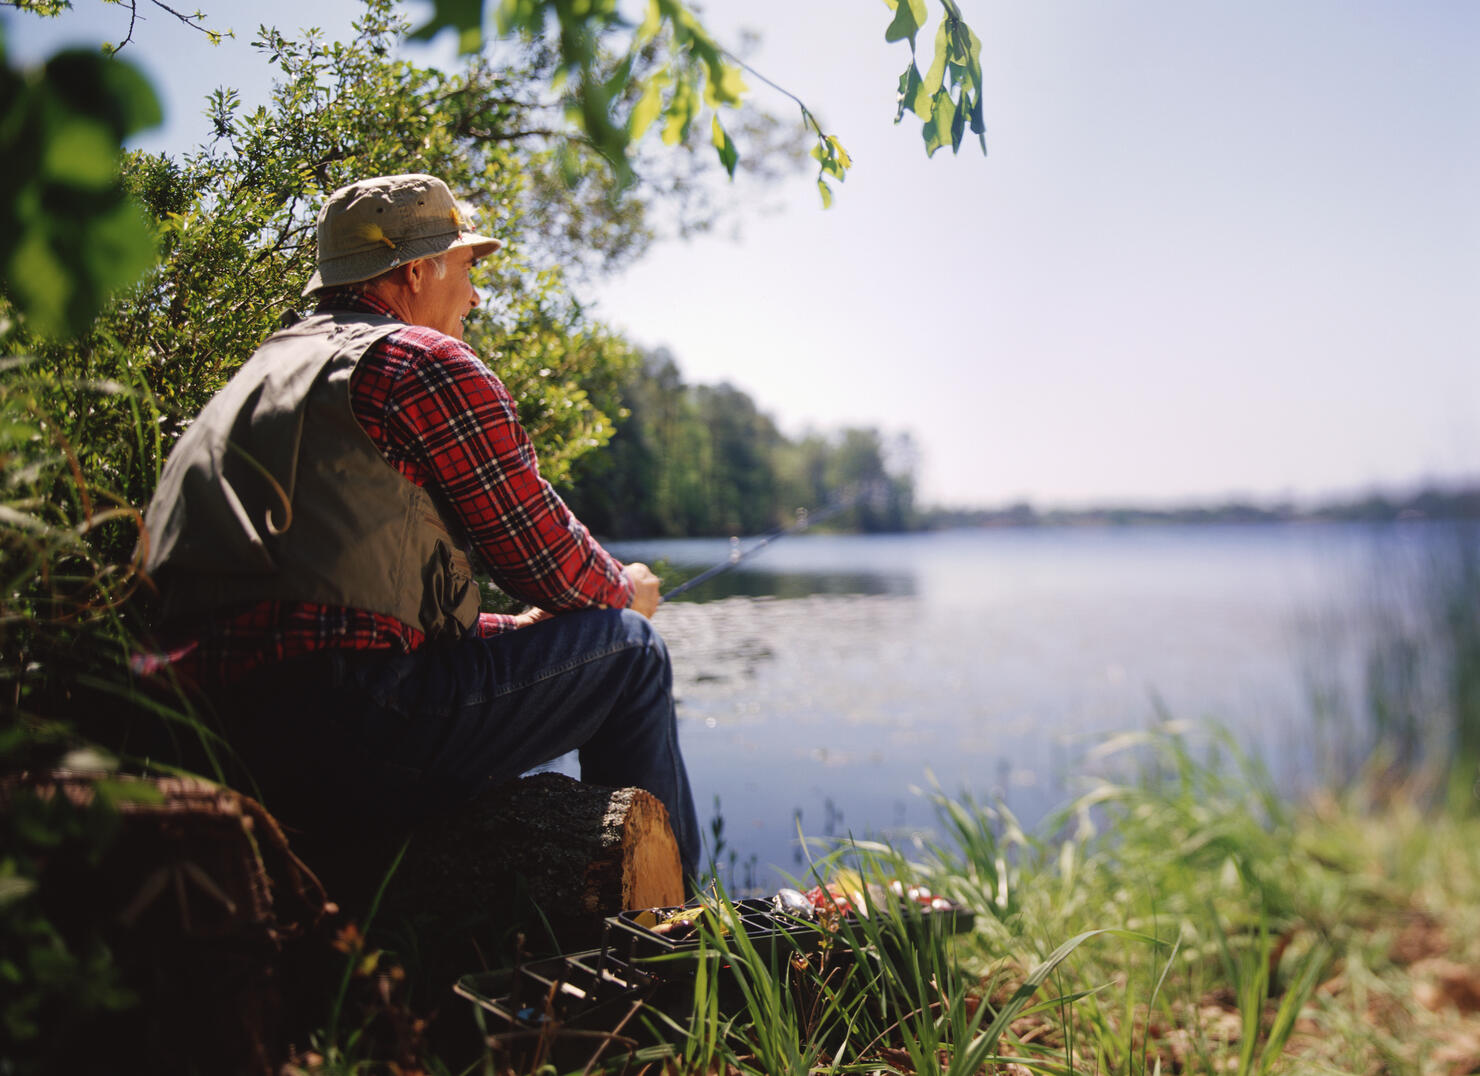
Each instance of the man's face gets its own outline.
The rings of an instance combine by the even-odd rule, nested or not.
[[[439,279],[430,263],[422,264],[422,287],[415,297],[415,307],[411,312],[411,323],[435,329],[461,340],[463,336],[463,319],[478,305],[479,297],[470,280],[470,272],[474,259],[471,248],[459,248],[448,252],[445,257],[446,273]]]

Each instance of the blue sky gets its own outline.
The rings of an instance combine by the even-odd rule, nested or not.
[[[764,32],[754,66],[807,101],[855,157],[834,209],[821,211],[810,175],[798,175],[757,204],[739,202],[740,230],[665,245],[594,292],[598,311],[640,343],[671,348],[689,381],[729,381],[748,391],[790,431],[859,423],[914,435],[923,499],[946,504],[1176,502],[1246,496],[1269,501],[1480,475],[1480,3],[1459,0],[1186,3],[1182,0],[961,0],[983,43],[989,156],[972,147],[926,160],[915,123],[893,126],[893,89],[908,50],[882,41],[888,8],[855,0],[715,0],[704,7],[712,28],[734,41],[744,25]],[[249,24],[222,17],[238,38],[213,51],[160,13],[137,33],[132,57],[156,76],[170,119],[149,148],[183,148],[203,132],[197,116],[205,93],[223,82],[260,95],[267,73],[248,44],[257,21],[347,29],[355,4],[260,1]],[[42,35],[33,18],[6,18],[12,49],[31,56],[51,46],[56,32],[95,41],[122,37],[124,11],[78,0],[78,10]],[[788,117],[795,107],[752,80],[757,101]]]

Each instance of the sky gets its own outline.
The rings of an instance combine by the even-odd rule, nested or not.
[[[909,49],[883,41],[890,10],[875,0],[710,0],[704,18],[722,40],[738,42],[746,26],[764,35],[747,58],[759,72],[805,101],[855,160],[831,210],[822,210],[811,172],[800,172],[757,200],[743,188],[727,189],[737,229],[659,245],[620,275],[593,285],[594,311],[643,346],[669,348],[689,382],[728,382],[746,391],[791,434],[858,424],[914,438],[922,503],[985,507],[1026,500],[1040,507],[1320,498],[1480,478],[1480,5],[1467,0],[1225,0],[958,0],[982,42],[988,154],[972,142],[926,159],[917,120],[893,124],[895,87]],[[219,5],[236,38],[213,50],[162,13],[152,15],[124,54],[149,71],[166,102],[167,123],[144,147],[182,151],[205,134],[199,111],[209,89],[231,84],[250,101],[265,92],[268,73],[249,43],[257,22],[347,30],[355,3],[257,0],[249,24]],[[39,56],[62,36],[93,41],[123,37],[126,11],[78,0],[77,10],[50,28],[13,13],[4,22],[13,52]],[[751,77],[754,100],[783,118],[797,115],[792,102]]]

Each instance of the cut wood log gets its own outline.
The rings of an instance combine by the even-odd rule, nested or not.
[[[663,804],[652,794],[637,788],[616,789],[583,783],[559,774],[544,772],[495,788],[473,803],[417,829],[387,897],[396,905],[436,911],[455,921],[479,909],[512,909],[519,893],[554,923],[573,924],[583,921],[598,929],[603,918],[631,908],[678,904],[685,898],[678,848]]]
[[[476,1057],[484,1044],[467,1004],[454,996],[452,986],[467,974],[513,965],[533,956],[600,946],[606,918],[626,909],[681,904],[685,893],[677,845],[663,804],[645,790],[588,785],[559,774],[539,774],[493,789],[472,803],[407,832],[368,832],[363,828],[335,842],[299,846],[349,920],[362,923],[379,889],[385,885],[373,926],[399,936],[409,931],[415,938],[414,993],[441,1016],[431,1022],[429,1032],[443,1056]],[[404,854],[388,882],[385,873],[404,847]]]

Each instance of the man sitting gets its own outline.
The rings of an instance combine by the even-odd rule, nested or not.
[[[502,242],[471,233],[444,182],[413,173],[363,180],[332,193],[318,217],[318,268],[304,292],[318,297],[316,313],[269,338],[197,418],[172,451],[147,514],[148,571],[160,587],[165,658],[213,699],[230,728],[232,742],[276,813],[412,820],[463,802],[552,758],[579,749],[582,780],[606,785],[643,787],[665,803],[689,879],[698,868],[699,831],[677,737],[668,653],[649,620],[659,604],[658,578],[643,564],[622,565],[600,546],[543,479],[509,392],[463,340],[463,320],[479,302],[469,269]],[[472,558],[530,611],[517,615],[482,614]]]

